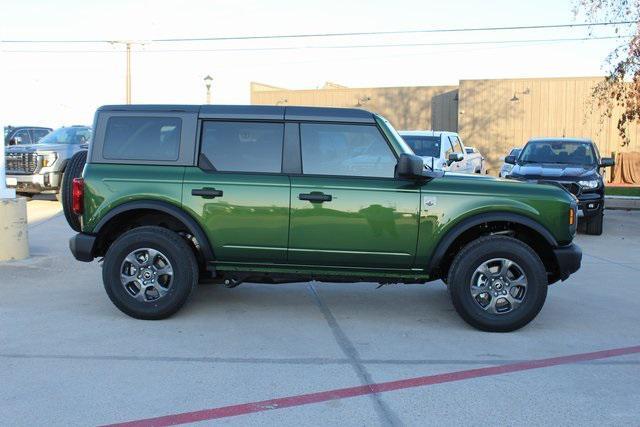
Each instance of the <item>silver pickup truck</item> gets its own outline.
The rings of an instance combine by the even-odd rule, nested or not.
[[[77,152],[87,150],[92,134],[91,128],[87,126],[72,126],[60,128],[49,134],[34,144],[18,144],[6,148],[6,179],[8,187],[15,188],[17,193],[28,197],[38,193],[53,193],[60,200],[59,192],[68,160]]]

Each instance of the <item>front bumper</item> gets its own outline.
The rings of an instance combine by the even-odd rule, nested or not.
[[[578,207],[580,216],[589,217],[596,215],[602,212],[604,208],[604,197],[602,194],[594,193],[583,193],[578,196]]]
[[[94,249],[96,240],[96,236],[88,234],[82,233],[78,233],[69,240],[69,247],[73,255],[78,261],[89,262],[93,261],[94,257]]]
[[[62,176],[62,174],[55,172],[43,172],[29,175],[13,174],[6,174],[6,183],[8,188],[15,188],[18,192],[39,193],[45,191],[56,190],[60,187]]]
[[[572,242],[571,244],[553,249],[553,251],[558,267],[558,279],[565,280],[572,274],[578,270],[581,266],[582,254],[581,248]]]

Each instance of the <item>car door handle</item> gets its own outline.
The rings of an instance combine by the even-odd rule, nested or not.
[[[318,203],[327,202],[332,200],[332,196],[319,192],[314,192],[310,193],[302,193],[298,195],[299,200],[304,200],[309,201],[313,203]]]
[[[203,188],[199,189],[192,189],[192,190],[191,194],[194,196],[198,196],[202,197],[206,199],[211,199],[217,197],[222,197],[223,195],[223,191],[221,190],[217,190],[214,188]]]

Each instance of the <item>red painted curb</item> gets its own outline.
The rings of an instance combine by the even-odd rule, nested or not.
[[[494,366],[407,379],[332,390],[301,395],[278,398],[257,402],[247,403],[182,413],[120,423],[112,424],[106,427],[123,426],[133,427],[150,426],[169,426],[223,418],[253,413],[328,401],[416,387],[459,381],[469,379],[548,367],[560,365],[640,353],[640,346],[628,347],[528,361],[505,365]]]

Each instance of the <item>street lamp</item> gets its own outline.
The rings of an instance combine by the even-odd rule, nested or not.
[[[213,79],[210,75],[207,75],[204,79],[205,84],[207,92],[206,95],[206,102],[207,104],[211,104],[211,86]]]

